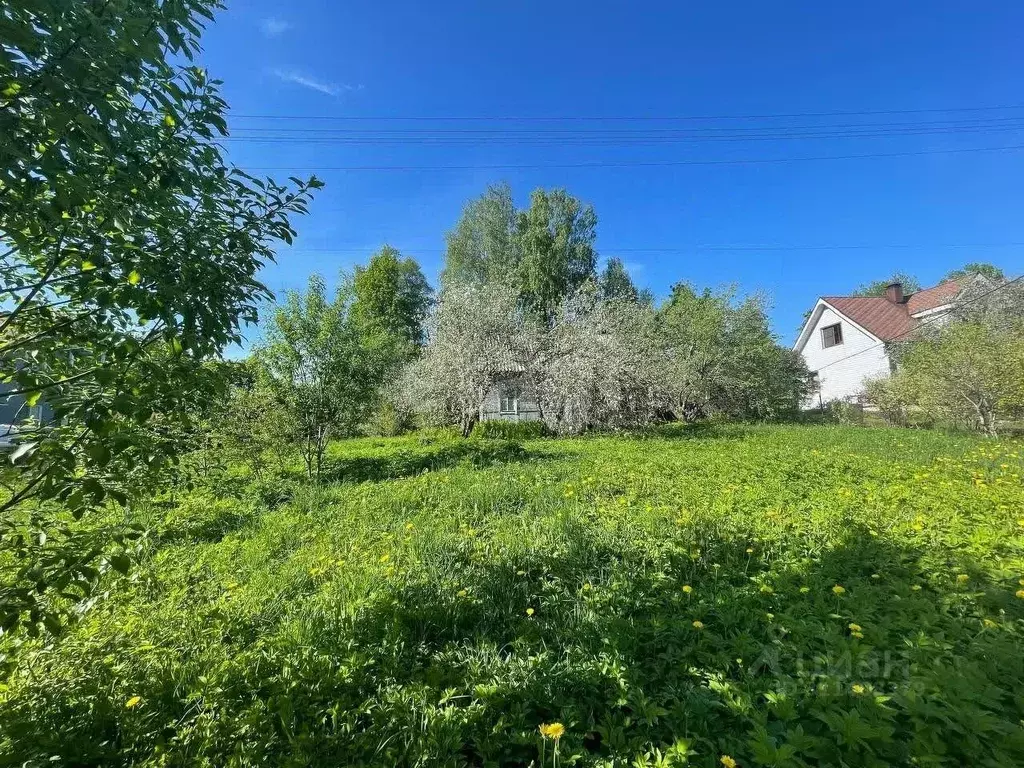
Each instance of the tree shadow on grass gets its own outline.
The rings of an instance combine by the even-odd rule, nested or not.
[[[938,572],[926,547],[884,541],[857,527],[816,556],[782,563],[752,543],[709,526],[657,551],[622,543],[577,518],[565,518],[559,535],[534,548],[498,548],[484,561],[470,542],[426,552],[424,569],[354,607],[327,585],[318,602],[278,637],[271,627],[255,648],[234,649],[246,662],[190,673],[211,676],[208,701],[226,730],[218,732],[181,695],[181,670],[165,666],[151,679],[136,681],[147,706],[173,727],[158,739],[170,756],[223,764],[243,752],[256,764],[540,767],[540,723],[561,722],[567,727],[558,749],[586,765],[653,765],[654,750],[693,749],[691,764],[716,767],[725,753],[742,765],[1015,765],[1023,762],[1024,662],[1017,626],[1024,616],[1012,586],[987,581],[986,571],[966,559],[948,563],[949,573]],[[89,730],[73,732],[91,698],[59,692],[0,712],[0,732],[7,732],[12,750],[26,758],[58,752],[77,764],[108,764],[149,758],[157,745],[145,719],[116,706],[90,708]],[[82,678],[102,688],[103,673]]]
[[[685,441],[694,440],[701,441],[721,439],[734,440],[741,440],[746,438],[751,431],[748,426],[737,424],[729,424],[725,425],[708,422],[700,422],[690,423],[672,422],[655,426],[638,434],[642,439],[673,441]]]
[[[332,635],[358,647],[380,649],[373,674],[358,685],[360,705],[380,700],[380,681],[387,680],[438,707],[434,722],[419,709],[392,709],[393,727],[403,734],[387,747],[388,764],[412,765],[421,760],[464,760],[466,765],[539,766],[537,727],[543,722],[564,722],[569,730],[561,745],[565,752],[626,763],[656,748],[666,750],[683,737],[703,757],[730,754],[743,765],[875,765],[933,761],[937,764],[1021,764],[1024,664],[1013,620],[1024,617],[1011,588],[984,582],[983,570],[961,561],[948,576],[934,573],[923,551],[882,542],[861,529],[811,562],[765,571],[746,552],[748,542],[705,539],[698,557],[683,552],[655,561],[626,554],[577,530],[563,551],[500,563],[477,564],[467,555],[458,585],[436,579],[404,586],[367,609],[347,633],[326,624],[314,633],[314,645],[330,648]],[[338,758],[361,753],[383,735],[367,720],[365,734],[336,749]],[[446,694],[466,697],[457,732],[443,713]]]
[[[464,439],[458,441],[429,446],[419,450],[404,450],[390,451],[384,455],[330,457],[324,461],[323,480],[331,483],[343,482],[347,483],[374,482],[405,478],[432,471],[458,466],[483,467],[552,457],[552,453],[529,450],[517,442],[497,440]]]

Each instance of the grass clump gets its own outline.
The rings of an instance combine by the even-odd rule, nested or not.
[[[1024,763],[1024,643],[1024,502],[1022,444],[918,432],[815,427],[722,427],[627,436],[528,442],[366,439],[331,446],[332,483],[318,487],[296,482],[286,500],[264,505],[254,492],[216,498],[199,489],[169,509],[150,509],[153,536],[145,561],[129,576],[110,574],[107,592],[64,638],[18,648],[0,692],[0,763],[84,765],[507,766],[551,765],[600,766],[1012,765]]]

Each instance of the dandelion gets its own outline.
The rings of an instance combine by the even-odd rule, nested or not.
[[[125,703],[125,708],[131,709],[139,705],[142,701],[141,696],[136,695],[129,698]]]
[[[860,695],[865,693],[866,689],[864,685],[858,683],[853,685],[852,689],[854,693]]]
[[[728,755],[722,755],[720,759],[720,764],[726,768],[738,768],[738,764],[735,759]]]
[[[585,591],[589,591],[592,589],[592,585],[588,582],[583,585],[582,589]]]
[[[682,587],[682,591],[686,594],[691,594],[693,591],[693,587],[687,584]]]
[[[983,619],[983,625],[987,628],[995,628],[999,625],[994,620],[987,618]]]
[[[390,558],[390,554],[388,553],[384,553],[386,554],[381,555],[379,559],[380,562],[383,563],[387,562]]]
[[[753,548],[747,548],[746,550],[746,554],[750,555],[751,553],[752,555],[754,551]]]
[[[466,589],[462,589],[458,591],[457,596],[461,598],[463,598],[467,596],[468,595],[468,591]]]
[[[407,522],[405,525],[405,529],[409,531],[413,530],[415,525],[411,522]]]
[[[1018,590],[1015,594],[1017,598],[1024,599],[1024,589],[1020,589],[1022,590]]]
[[[857,639],[863,639],[864,637],[863,633],[859,631],[853,631],[852,633],[851,631],[851,636]]]
[[[846,590],[843,586],[837,584],[832,588],[832,592],[838,596],[845,594]]]
[[[698,630],[703,630],[705,626],[700,620],[695,620],[692,624],[693,627]]]
[[[969,580],[969,574],[958,574],[956,577],[956,581],[960,584],[966,584]]]
[[[848,625],[848,629],[853,632],[862,632],[862,627],[855,623],[851,623]]]
[[[531,617],[534,615],[535,611],[532,607],[526,609],[526,615]]]
[[[560,739],[565,734],[565,728],[563,724],[558,722],[548,724],[543,724],[539,726],[540,734],[546,739],[552,739],[556,741]]]

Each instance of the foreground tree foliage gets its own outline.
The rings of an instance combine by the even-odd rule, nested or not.
[[[174,463],[181,441],[222,382],[218,368],[203,363],[240,338],[240,325],[255,320],[257,303],[268,293],[254,275],[272,255],[271,241],[293,239],[289,215],[304,212],[314,181],[287,186],[251,177],[225,163],[215,142],[227,131],[219,83],[191,64],[203,25],[221,5],[214,0],[75,2],[40,1],[7,5],[0,14],[0,307],[0,375],[10,397],[24,398],[25,410],[45,404],[46,418],[21,424],[0,495],[0,543],[6,551],[0,591],[0,628],[8,630],[22,621],[59,628],[54,606],[86,597],[103,567],[126,568],[123,546],[115,546],[100,565],[96,559],[127,532],[83,538],[66,526],[66,513],[76,518],[110,500],[123,504],[152,490],[155,477]]]

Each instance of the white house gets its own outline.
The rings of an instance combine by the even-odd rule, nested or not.
[[[947,281],[937,286],[904,296],[900,283],[889,284],[883,297],[822,297],[818,299],[794,346],[816,378],[818,386],[811,407],[833,400],[852,400],[859,395],[866,380],[888,376],[894,368],[889,352],[889,343],[907,335],[923,321],[934,322],[953,307],[962,287],[957,281]]]

